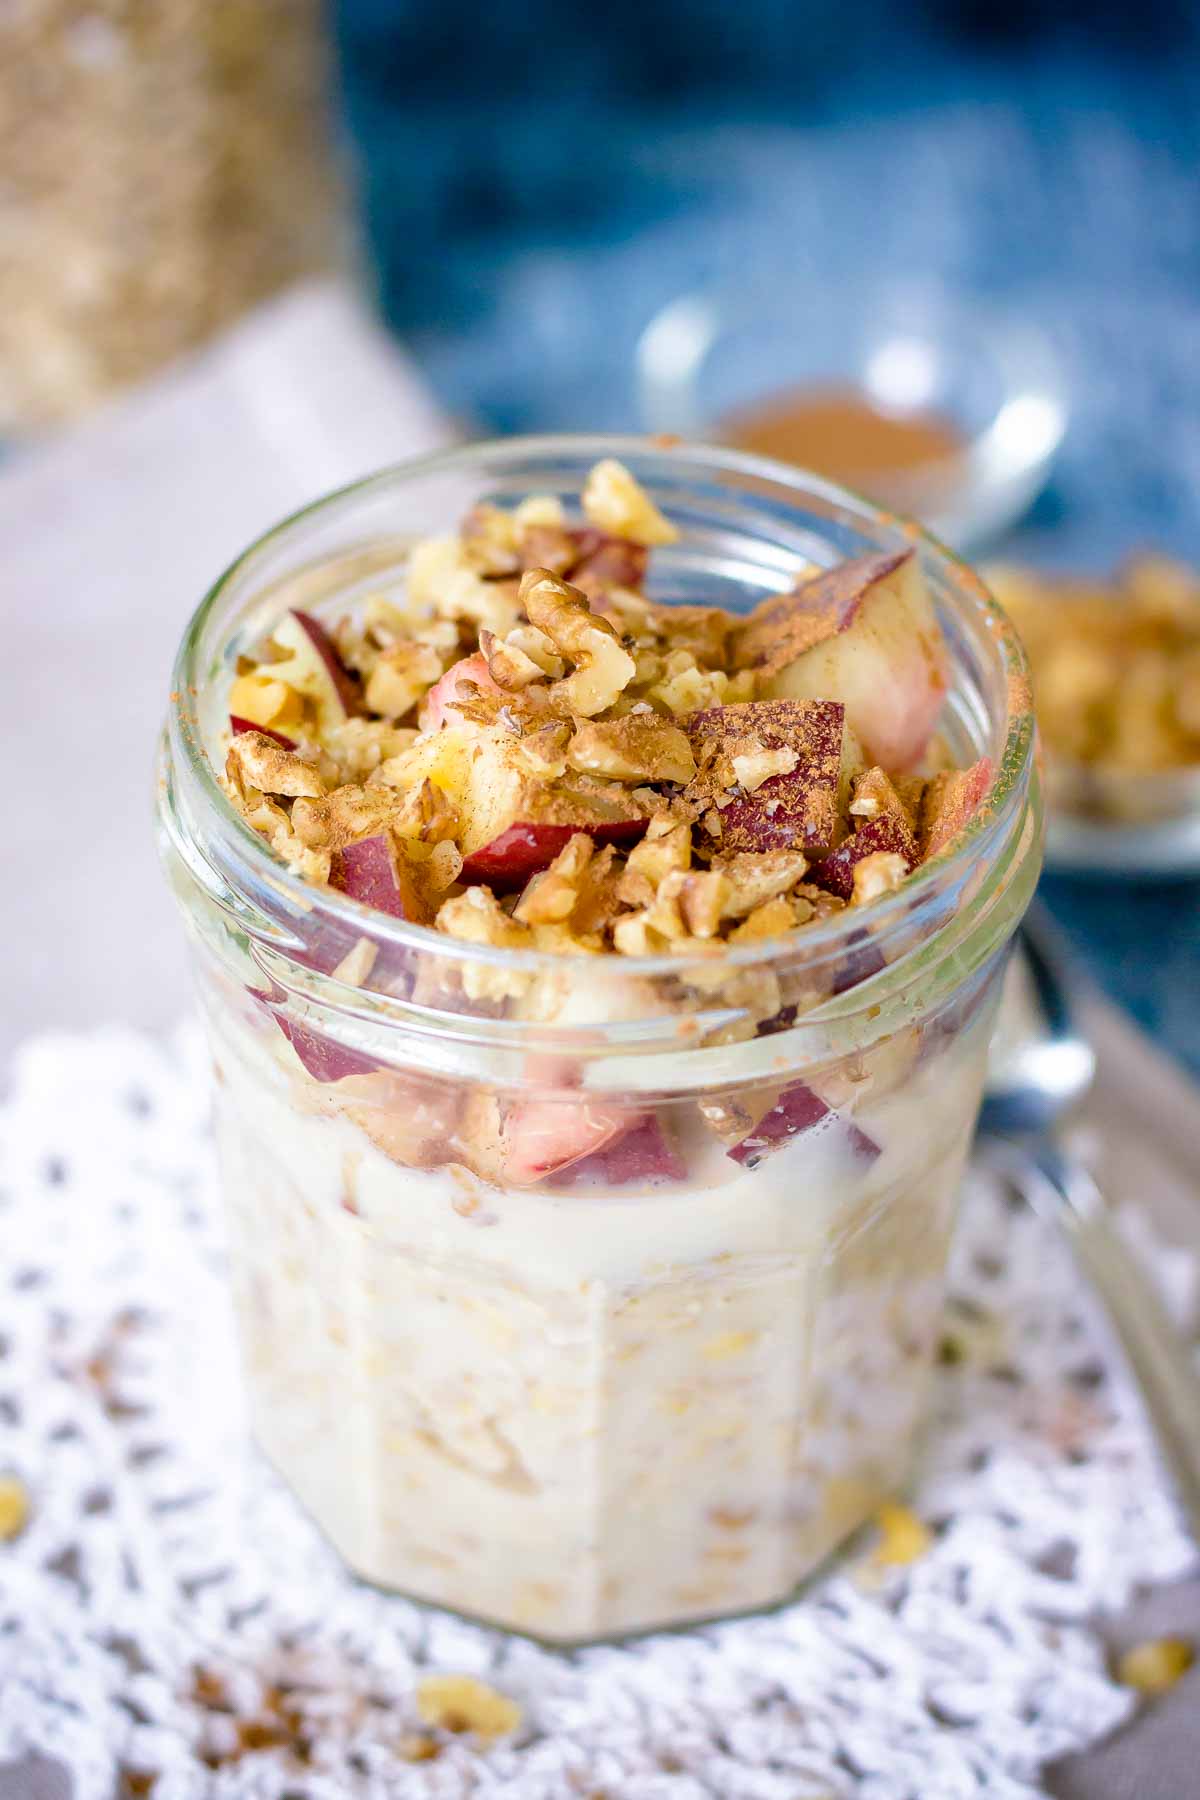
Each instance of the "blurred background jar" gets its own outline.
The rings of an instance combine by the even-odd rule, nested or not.
[[[80,414],[113,390],[147,376],[180,352],[200,343],[256,301],[334,259],[337,190],[328,104],[328,62],[320,0],[14,0],[0,8],[0,434],[34,433]]]

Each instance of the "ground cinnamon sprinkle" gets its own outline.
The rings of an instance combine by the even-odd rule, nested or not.
[[[925,502],[954,481],[961,471],[964,437],[953,423],[931,412],[886,413],[863,393],[849,384],[792,389],[729,416],[720,429],[720,436],[732,445],[809,469],[900,506],[912,506],[916,495],[926,489]]]

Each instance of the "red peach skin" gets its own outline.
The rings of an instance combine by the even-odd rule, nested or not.
[[[729,852],[797,849],[819,853],[830,848],[837,824],[839,795],[844,786],[844,711],[840,702],[829,700],[806,702],[777,700],[748,702],[696,711],[682,721],[699,764],[712,741],[754,739],[768,749],[791,749],[799,759],[791,772],[771,776],[756,789],[728,802],[721,811],[723,848]]]
[[[788,593],[759,604],[737,641],[741,666],[758,668],[764,696],[803,699],[839,698],[845,705],[845,724],[861,744],[868,760],[894,771],[910,769],[924,753],[938,719],[949,682],[946,646],[915,552],[910,550],[849,560]]]
[[[811,866],[807,879],[846,901],[853,895],[855,865],[868,856],[880,852],[896,853],[903,857],[909,872],[917,862],[916,844],[906,820],[896,814],[883,814],[872,820],[865,821],[833,852]]]
[[[347,717],[360,711],[359,685],[343,663],[331,638],[319,620],[300,609],[292,609],[292,614],[306,633],[323,662]]]
[[[647,820],[640,818],[601,824],[560,825],[517,822],[465,859],[461,874],[464,881],[485,882],[506,889],[522,885],[530,876],[547,868],[572,837],[584,830],[597,845],[633,843],[645,832]]]
[[[686,1165],[658,1118],[651,1112],[601,1150],[573,1165],[567,1174],[570,1184],[590,1177],[606,1187],[684,1179],[688,1173]]]
[[[922,810],[922,851],[925,859],[935,856],[966,826],[982,804],[991,787],[994,773],[991,759],[982,758],[965,770],[948,771],[934,777],[926,793]]]
[[[365,1074],[377,1070],[379,1065],[368,1057],[288,1019],[283,1013],[271,1009],[279,1028],[288,1040],[307,1073],[319,1083],[332,1083],[348,1076]]]
[[[347,846],[333,857],[330,875],[330,885],[361,903],[399,918],[425,924],[432,923],[433,912],[421,894],[410,866],[405,863],[402,854],[386,835],[380,833]]]
[[[783,1143],[812,1129],[830,1114],[831,1109],[805,1083],[797,1083],[784,1090],[776,1104],[759,1122],[754,1132],[727,1152],[728,1156],[743,1166],[755,1167],[762,1157]],[[847,1134],[850,1147],[856,1155],[871,1162],[880,1154],[878,1146],[851,1120],[838,1119],[838,1123]]]
[[[290,751],[296,749],[296,741],[282,733],[265,726],[255,724],[254,722],[231,714],[229,720],[231,733],[236,736],[248,731],[256,731],[270,738],[286,750]]]

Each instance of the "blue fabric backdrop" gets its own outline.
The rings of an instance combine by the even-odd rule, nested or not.
[[[1197,7],[1168,3],[1035,6],[1022,0],[848,7],[769,0],[614,0],[595,15],[545,1],[489,10],[428,0],[342,0],[337,17],[346,104],[373,267],[385,313],[418,351],[447,404],[485,431],[635,426],[631,349],[648,316],[676,291],[716,272],[754,286],[922,274],[1039,317],[1056,337],[1072,383],[1073,423],[1054,483],[1005,550],[1058,566],[1104,568],[1136,542],[1155,542],[1200,560],[1200,68]],[[1045,891],[1107,985],[1200,1072],[1200,885],[1186,882],[1132,890],[1051,880]]]

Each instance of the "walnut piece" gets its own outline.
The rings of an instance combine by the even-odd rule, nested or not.
[[[454,1734],[470,1733],[484,1745],[516,1731],[522,1722],[522,1710],[517,1703],[497,1690],[471,1676],[447,1674],[424,1677],[418,1684],[416,1692],[417,1711],[425,1725]]]
[[[556,684],[552,692],[557,702],[582,717],[590,718],[608,708],[634,677],[635,663],[607,620],[593,613],[584,595],[546,569],[532,569],[522,577],[518,598],[532,624],[544,631],[559,652],[574,665],[574,672]]]
[[[858,860],[853,867],[853,890],[850,905],[857,906],[868,904],[901,886],[910,870],[905,857],[894,851],[876,851]]]
[[[582,509],[590,523],[613,536],[626,538],[645,546],[669,544],[678,541],[679,531],[658,509],[625,466],[614,459],[603,459],[590,471],[582,493]]]
[[[324,783],[316,770],[294,752],[285,749],[272,738],[257,730],[238,733],[233,739],[227,756],[226,773],[230,784],[237,789],[254,788],[265,794],[287,798],[324,796]]]

